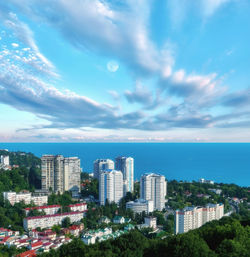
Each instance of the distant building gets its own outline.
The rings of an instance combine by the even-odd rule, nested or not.
[[[219,195],[223,192],[222,191],[221,189],[207,189],[210,191],[215,193]]]
[[[3,192],[3,195],[4,199],[9,201],[11,205],[13,205],[22,201],[26,204],[30,204],[32,202],[36,205],[43,205],[48,203],[48,197],[47,195],[41,196],[32,196],[30,192],[28,191],[22,191],[19,193],[13,192],[9,191],[11,192]]]
[[[131,209],[133,212],[138,213],[142,213],[143,211],[147,213],[153,212],[154,210],[154,202],[152,200],[136,199],[135,201],[131,201],[126,203],[126,209]]]
[[[155,229],[157,226],[157,218],[152,216],[147,216],[149,217],[145,217],[144,220],[145,226],[151,227],[151,228]]]
[[[204,207],[185,207],[184,209],[175,211],[175,232],[176,234],[180,233],[184,233],[190,230],[198,228],[203,225],[207,222],[214,220],[218,220],[224,216],[224,205],[222,204],[208,204]]]
[[[203,178],[199,179],[200,184],[201,183],[212,184],[213,186],[214,182],[215,181],[210,180],[206,180]]]
[[[99,178],[99,200],[101,205],[105,205],[106,201],[111,202],[119,203],[119,202],[123,196],[123,176],[121,171],[113,170],[104,170],[106,171],[101,171]]]
[[[115,168],[116,170],[120,170],[123,174],[124,186],[124,194],[125,196],[127,192],[133,192],[134,190],[134,159],[131,157],[117,157],[115,161]]]
[[[125,223],[125,218],[122,216],[115,216],[113,220],[113,223],[117,224],[121,224]]]
[[[108,217],[104,216],[100,218],[98,222],[99,224],[106,223],[104,224],[109,224],[111,221]]]
[[[80,191],[80,178],[81,172],[80,163],[80,159],[76,157],[72,157],[66,158],[61,155],[43,155],[41,159],[42,163],[42,190],[51,190],[55,192],[59,192],[62,193],[66,191],[71,191],[73,195]]]
[[[46,228],[50,228],[54,225],[61,225],[63,220],[67,217],[69,218],[71,223],[76,222],[78,222],[83,218],[84,214],[86,211],[82,212],[73,212],[57,214],[50,215],[38,216],[24,218],[23,223],[24,230],[27,231],[31,229],[36,229],[34,228],[40,227],[41,229]]]
[[[58,213],[59,209],[60,211],[61,205],[44,205],[46,206],[41,206],[33,207],[25,208],[25,212],[26,216],[28,215],[30,211],[35,210],[40,211],[44,211],[46,215],[52,215]]]
[[[0,158],[0,163],[5,166],[9,166],[10,164],[9,160],[9,156],[7,155],[1,155]]]
[[[94,178],[100,179],[99,178],[100,172],[104,170],[109,170],[109,169],[113,170],[114,168],[114,162],[112,160],[108,159],[98,159],[94,161]]]
[[[67,207],[69,207],[71,212],[78,211],[82,212],[80,211],[86,211],[87,209],[87,204],[85,203],[78,203],[76,204],[72,204]]]
[[[140,198],[153,201],[154,205],[154,210],[159,210],[161,211],[164,207],[165,209],[165,198],[167,190],[167,183],[164,176],[152,173],[150,174],[145,174],[141,176],[140,183]]]

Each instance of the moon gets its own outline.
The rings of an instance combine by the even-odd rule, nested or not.
[[[119,64],[115,61],[110,61],[107,63],[107,67],[108,71],[112,72],[116,72],[119,68]]]

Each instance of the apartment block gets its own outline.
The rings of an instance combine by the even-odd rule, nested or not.
[[[25,230],[26,231],[40,227],[41,229],[46,228],[50,228],[54,225],[61,225],[63,220],[67,217],[69,218],[71,223],[80,221],[83,217],[85,212],[84,211],[82,212],[73,212],[58,214],[49,215],[39,216],[30,217],[24,218],[23,222],[23,226]]]
[[[47,204],[48,200],[48,196],[44,195],[45,196],[32,196],[30,192],[28,191],[23,191],[19,193],[13,192],[9,191],[11,192],[3,192],[3,195],[4,199],[9,201],[11,205],[13,205],[22,201],[26,204],[30,204],[32,202],[36,205],[42,205]]]
[[[140,183],[140,198],[145,200],[149,200],[153,201],[154,205],[154,210],[157,210],[162,211],[163,208],[165,208],[165,198],[167,190],[167,183],[164,176],[157,174],[151,173],[149,174],[145,174],[141,176]]]
[[[99,178],[100,172],[104,170],[111,170],[109,169],[113,170],[114,168],[114,162],[112,160],[108,159],[98,159],[94,161],[94,178],[100,179]]]
[[[43,155],[41,159],[42,163],[42,190],[51,190],[55,192],[59,192],[62,193],[66,191],[70,191],[75,194],[75,193],[80,191],[80,178],[81,172],[80,163],[80,159],[76,157],[70,157],[66,158],[61,155]]]
[[[198,228],[205,224],[207,222],[214,220],[218,220],[224,216],[224,205],[222,204],[208,204],[204,207],[185,207],[184,209],[180,210],[176,210],[175,215],[175,232],[176,234],[180,233],[184,233],[190,230]]]
[[[134,190],[134,159],[131,157],[117,157],[115,161],[115,168],[116,170],[120,170],[123,174],[124,188],[124,194],[125,196],[127,192],[133,192]]]
[[[43,211],[48,215],[52,215],[58,213],[59,209],[60,211],[61,205],[47,205],[45,206],[39,206],[35,207],[25,208],[25,212],[26,216],[28,215],[30,211],[34,210]]]
[[[105,205],[106,200],[110,202],[112,202],[119,203],[119,202],[123,196],[123,175],[121,171],[113,170],[104,170],[106,171],[101,171],[99,178],[99,200],[101,205]]]

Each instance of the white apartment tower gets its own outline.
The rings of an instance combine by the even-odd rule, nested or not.
[[[140,198],[147,200],[150,200],[154,202],[154,210],[159,210],[161,211],[164,207],[165,209],[165,198],[167,190],[167,183],[164,176],[152,173],[150,174],[145,174],[141,176],[140,183]]]
[[[100,172],[99,179],[99,200],[101,205],[105,205],[106,199],[110,202],[112,202],[119,203],[119,202],[123,196],[123,175],[121,171],[113,170],[105,170]]]
[[[213,220],[217,220],[223,217],[224,215],[224,205],[222,204],[208,204],[204,207],[185,207],[184,209],[180,210],[176,210],[175,215],[175,232],[176,234],[180,233],[184,233],[190,230],[198,228],[205,224],[205,223]]]
[[[79,192],[80,188],[80,177],[81,171],[80,166],[80,162],[79,158],[75,157],[64,158],[62,155],[45,155],[41,157],[42,165],[42,190],[47,190],[52,189],[52,191],[57,192],[63,193],[65,191],[75,191]]]
[[[114,170],[114,162],[112,160],[108,159],[98,159],[94,161],[94,178],[95,178],[99,179],[99,175],[101,171],[106,170],[110,170],[108,169]]]
[[[9,156],[7,155],[1,155],[0,158],[0,163],[5,166],[9,166],[10,164],[9,160]]]
[[[115,168],[116,170],[120,170],[123,174],[124,186],[124,194],[125,196],[127,192],[133,192],[134,190],[134,159],[131,157],[117,157],[115,161]]]

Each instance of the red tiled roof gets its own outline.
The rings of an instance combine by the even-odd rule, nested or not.
[[[80,206],[87,205],[87,203],[79,203],[75,204],[72,204],[67,207],[75,207]]]
[[[60,216],[64,216],[77,214],[87,212],[87,210],[84,211],[70,212],[60,214],[60,213],[58,214],[48,215],[38,216],[28,217],[24,218],[27,220],[36,219],[41,219],[53,217]]]
[[[59,207],[60,209],[61,205],[48,205],[44,206],[39,206],[35,207],[25,208],[25,210],[26,210],[29,211],[27,210],[41,209],[46,209],[58,207]]]
[[[18,257],[35,257],[36,255],[35,250],[31,250],[24,252],[19,254],[19,255],[16,256]]]
[[[44,244],[40,241],[39,241],[37,242],[36,242],[32,244],[31,245],[32,248],[39,246],[42,246]]]

